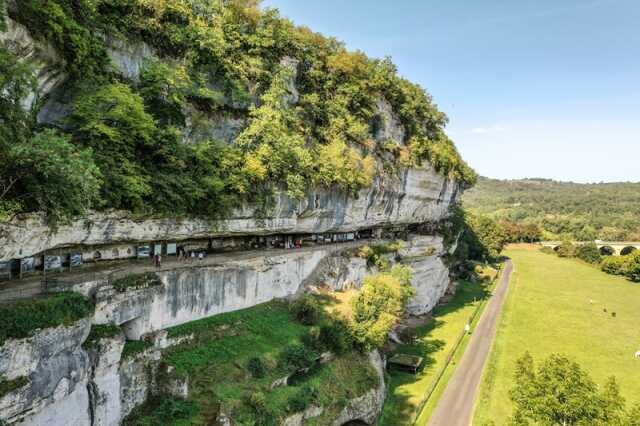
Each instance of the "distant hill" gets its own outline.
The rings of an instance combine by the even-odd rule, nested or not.
[[[560,182],[547,179],[497,180],[481,177],[474,188],[466,192],[463,198],[463,205],[474,212],[488,215],[498,220],[524,224],[536,224],[543,230],[543,239],[561,239],[566,237],[582,240],[600,239],[605,240],[640,240],[640,183],[613,183],[583,184],[568,182]]]

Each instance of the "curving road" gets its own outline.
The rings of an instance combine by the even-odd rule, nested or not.
[[[430,426],[470,426],[472,419],[474,404],[478,390],[484,366],[488,357],[497,326],[497,322],[507,293],[510,278],[513,267],[512,262],[508,260],[498,286],[488,303],[472,335],[468,346],[453,376],[449,382],[428,424]]]

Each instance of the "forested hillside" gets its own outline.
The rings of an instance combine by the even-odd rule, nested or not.
[[[88,209],[122,209],[141,214],[220,216],[245,201],[268,203],[274,188],[281,188],[293,197],[302,197],[307,187],[328,187],[352,193],[371,184],[374,175],[393,174],[427,160],[440,172],[469,185],[476,178],[443,131],[447,119],[422,88],[400,77],[390,60],[371,59],[360,52],[349,52],[341,42],[293,25],[274,10],[263,10],[257,0],[0,0],[0,32],[22,27],[42,46],[34,52],[53,59],[64,82],[42,97],[43,73],[51,73],[52,63],[40,64],[39,75],[11,42],[0,44],[0,221],[21,212],[44,211],[53,220],[83,214]],[[380,105],[388,105],[403,127],[400,145],[380,132]],[[128,76],[112,64],[114,45],[118,56],[143,51],[145,61],[139,73]],[[233,135],[227,139],[197,136],[197,132],[208,124]]]
[[[613,241],[617,240],[640,241],[640,183],[616,183],[582,184],[541,179],[509,180],[500,180],[480,178],[476,186],[465,193],[463,200],[464,206],[477,213],[488,215],[503,223],[506,231],[516,235],[516,240],[538,239],[551,240],[558,240],[567,238],[585,241],[597,239]]]

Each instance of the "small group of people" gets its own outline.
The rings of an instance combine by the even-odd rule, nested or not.
[[[187,263],[192,263],[197,257],[198,261],[201,261],[204,259],[205,255],[206,254],[202,251],[191,251],[187,252],[184,248],[179,248],[178,253],[178,260]]]
[[[159,254],[155,254],[153,258],[153,262],[156,267],[156,268],[160,268],[162,263],[162,256]]]

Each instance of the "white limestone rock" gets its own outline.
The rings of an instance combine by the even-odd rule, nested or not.
[[[130,41],[115,37],[106,37],[105,42],[107,49],[107,54],[112,64],[121,75],[136,82],[139,81],[142,69],[151,61],[157,59],[157,55],[149,45],[141,41]]]
[[[88,354],[80,347],[91,330],[89,319],[83,319],[72,325],[41,330],[28,339],[9,339],[0,348],[0,374],[10,381],[24,376],[28,378],[28,384],[13,392],[0,398],[0,419],[10,424],[21,421],[24,425],[90,425],[90,419],[87,386],[90,366]]]
[[[90,395],[90,407],[92,415],[92,426],[116,426],[120,424],[121,414],[120,377],[119,371],[120,361],[125,342],[123,333],[116,336],[100,339],[89,352],[92,368],[92,372],[88,388]]]
[[[125,212],[93,213],[86,217],[61,226],[56,230],[49,228],[41,215],[25,215],[7,223],[0,223],[0,261],[31,256],[49,249],[73,246],[144,242],[159,240],[178,240],[237,235],[254,235],[270,233],[303,233],[346,232],[386,225],[401,225],[439,221],[449,215],[449,206],[456,201],[460,191],[459,184],[438,174],[428,167],[405,170],[400,177],[377,177],[370,188],[362,190],[356,198],[337,191],[310,191],[306,200],[293,200],[281,193],[270,216],[262,220],[257,219],[256,206],[247,206],[234,212],[228,220],[186,219],[168,218],[138,219]]]
[[[374,137],[378,142],[392,141],[399,145],[404,145],[405,129],[397,115],[394,111],[390,103],[383,97],[379,97],[376,103],[376,110],[374,132]]]
[[[35,41],[27,29],[27,28],[6,16],[7,31],[0,31],[0,42],[25,63],[29,64],[34,70],[37,83],[37,87],[35,91],[31,93],[23,100],[22,104],[25,109],[30,110],[34,107],[39,100],[45,97],[49,94],[65,80],[66,76],[63,70],[65,63],[63,59],[50,44]]]

